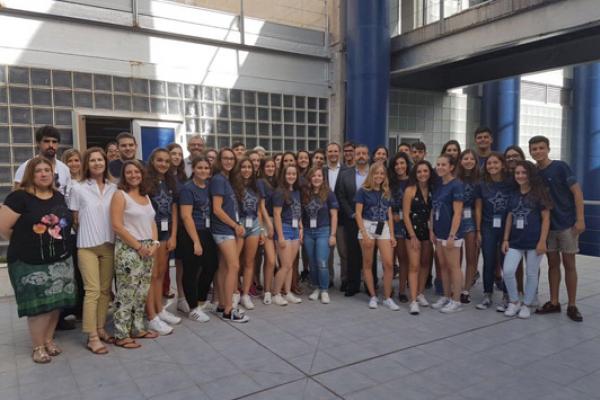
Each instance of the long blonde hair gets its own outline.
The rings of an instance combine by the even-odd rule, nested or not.
[[[375,162],[370,166],[368,174],[362,186],[366,190],[371,191],[377,189],[376,185],[374,181],[374,175],[380,168],[384,175],[384,179],[379,190],[381,190],[384,198],[391,199],[391,194],[389,186],[389,181],[387,176],[386,169],[385,165],[381,162]]]

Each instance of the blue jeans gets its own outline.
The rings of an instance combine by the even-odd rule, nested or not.
[[[500,257],[500,261],[502,264],[503,256],[500,247],[503,238],[504,228],[494,228],[482,224],[481,230],[481,248],[483,259],[483,273],[484,293],[489,294],[493,293],[493,288],[495,277],[495,273],[498,257]]]
[[[312,282],[315,287],[319,287],[323,291],[327,291],[329,286],[329,276],[328,261],[330,249],[329,245],[330,227],[328,226],[317,228],[311,228],[305,229],[304,236],[304,248],[308,256],[310,271],[310,277]]]
[[[503,270],[505,283],[508,293],[510,302],[515,302],[519,300],[515,273],[523,256],[525,256],[526,262],[526,281],[524,291],[524,304],[530,306],[533,302],[537,293],[538,285],[540,264],[544,255],[538,255],[535,249],[531,250],[522,250],[510,248],[505,257]]]

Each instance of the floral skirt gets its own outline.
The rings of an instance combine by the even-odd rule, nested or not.
[[[72,257],[66,259],[47,264],[32,265],[19,260],[8,264],[8,270],[12,286],[15,293],[19,317],[40,315],[58,309],[74,306],[77,302],[76,295],[76,287]]]

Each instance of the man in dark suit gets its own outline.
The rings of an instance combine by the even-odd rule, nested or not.
[[[338,143],[332,142],[327,146],[326,157],[327,161],[323,169],[323,174],[324,178],[331,190],[335,192],[336,187],[340,173],[348,168],[344,165],[340,163],[341,147]],[[340,290],[345,291],[347,276],[347,253],[344,229],[344,218],[338,217],[338,226],[336,232],[336,243],[338,254],[340,258],[340,273],[341,285]],[[332,248],[329,255],[328,265],[330,277],[330,287],[333,286],[335,274],[334,271],[334,249]]]
[[[354,200],[357,189],[361,187],[368,174],[369,166],[369,150],[367,146],[363,145],[357,145],[355,149],[355,166],[340,172],[336,182],[335,193],[340,206],[339,215],[339,219],[344,221],[344,227],[346,243],[347,257],[347,278],[345,296],[352,296],[359,292],[361,279],[362,261],[362,254],[359,242],[357,237],[358,233],[358,227],[355,220],[355,202]]]

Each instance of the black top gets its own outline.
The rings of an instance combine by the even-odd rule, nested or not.
[[[20,216],[13,227],[13,231],[10,239],[7,257],[9,263],[19,260],[29,264],[43,264],[50,263],[65,259],[71,256],[70,241],[72,218],[71,213],[68,209],[63,195],[55,190],[53,197],[45,200],[39,198],[34,195],[22,190],[18,190],[9,194],[4,204]]]
[[[108,165],[108,170],[111,176],[117,179],[120,179],[123,165],[124,163],[125,162],[120,159],[117,159],[110,161]],[[141,160],[136,160],[139,162],[144,166],[144,162]]]
[[[416,188],[416,193],[411,203],[410,214],[411,223],[416,236],[419,241],[424,241],[429,240],[429,225],[428,227],[431,209],[431,191],[428,192],[427,201],[426,203],[418,184]]]

